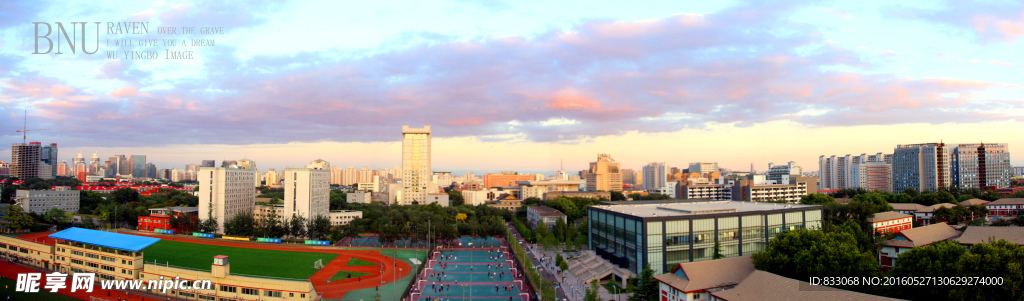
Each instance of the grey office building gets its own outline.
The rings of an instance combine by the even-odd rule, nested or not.
[[[146,159],[146,155],[131,155],[131,173],[133,178],[144,178],[148,177]]]
[[[745,256],[764,249],[769,241],[782,231],[802,228],[817,229],[821,227],[822,207],[815,205],[802,205],[736,201],[633,201],[629,202],[606,202],[601,205],[588,207],[588,231],[590,246],[599,255],[616,265],[639,275],[646,264],[650,264],[656,275],[669,271],[671,267],[679,263],[711,260],[714,254],[714,247],[717,242],[724,257]]]

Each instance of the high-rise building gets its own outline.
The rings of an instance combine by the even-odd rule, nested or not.
[[[342,170],[341,185],[346,186],[352,185],[358,183],[358,170],[353,167],[354,166],[350,166]]]
[[[230,168],[236,168],[238,167],[237,162],[238,161],[232,160],[222,160],[222,162],[221,167]]]
[[[330,184],[335,185],[343,185],[342,183],[343,173],[343,169],[337,166],[333,166],[330,170],[331,171]]]
[[[897,145],[894,151],[893,162],[893,192],[902,192],[908,188],[920,191],[936,191],[942,187],[947,187],[951,184],[950,171],[950,157],[949,150],[944,143],[934,143],[903,145]]]
[[[199,219],[215,218],[218,225],[218,233],[223,233],[225,222],[238,214],[252,212],[255,205],[256,190],[254,184],[256,176],[256,171],[252,170],[232,168],[224,168],[202,167],[198,173],[199,191]]]
[[[32,142],[28,144],[18,143],[12,145],[12,149],[11,176],[21,179],[34,178],[39,178],[40,154],[41,144],[38,142]]]
[[[622,176],[620,170],[620,163],[615,161],[609,154],[599,154],[596,162],[591,162],[590,167],[586,174],[586,187],[588,191],[622,191]]]
[[[317,159],[313,161],[306,166],[307,169],[313,169],[330,171],[332,170],[329,162],[325,161],[321,159]]]
[[[114,160],[116,175],[125,176],[131,175],[131,165],[129,160],[123,155],[119,155],[111,157]]]
[[[776,165],[773,163],[769,163],[769,167],[767,173],[767,180],[772,181],[776,181],[776,183],[782,183],[788,181],[783,178],[788,177],[802,176],[802,169],[800,166],[796,166],[796,161],[790,161],[785,165]]]
[[[643,181],[643,186],[644,190],[650,192],[664,188],[666,184],[666,166],[664,162],[651,162],[642,167]]]
[[[621,171],[624,185],[628,185],[635,186],[637,185],[637,179],[636,172],[631,169],[622,169]],[[563,177],[556,176],[557,179],[564,180]],[[565,175],[565,178],[567,178],[567,174],[566,176],[563,171],[561,175]]]
[[[158,178],[157,169],[154,163],[147,163],[146,166],[146,177],[153,179],[157,179]]]
[[[243,169],[258,170],[254,161],[246,158],[240,160],[235,163],[236,164],[238,168]]]
[[[403,139],[402,147],[403,151],[402,166],[402,177],[403,191],[401,204],[409,204],[413,202],[422,203],[426,200],[426,194],[433,191],[428,191],[428,187],[432,179],[431,166],[431,136],[430,125],[423,128],[411,128],[407,126],[403,126]]]
[[[216,161],[217,160],[202,160],[200,167],[215,167]]]
[[[130,157],[131,167],[131,174],[133,178],[144,178],[148,176],[148,172],[146,159],[146,155],[133,155]]]
[[[48,145],[41,147],[39,160],[47,164],[50,168],[49,175],[57,175],[58,153],[58,148],[56,143],[52,143]]]
[[[98,170],[101,166],[101,163],[97,153],[94,153],[90,159],[89,165],[88,168],[89,168],[88,172],[91,174],[96,174]]]
[[[276,185],[280,183],[280,175],[272,168],[265,173],[264,179],[265,185]]]
[[[1016,176],[1024,176],[1024,166],[1016,166],[1012,167],[1012,174]]]
[[[978,144],[958,144],[951,153],[951,175],[953,186],[964,189],[975,188],[979,189],[996,188],[1010,188],[1011,169],[1010,160],[1010,154],[1006,143],[982,143]]]
[[[63,176],[65,177],[70,175],[69,164],[65,161],[61,161],[57,164],[56,171],[56,176]]]
[[[854,188],[859,187],[857,181],[853,180],[854,173],[859,172],[852,166],[856,164],[870,162],[885,162],[891,164],[892,160],[892,155],[879,152],[875,155],[867,155],[866,153],[856,156],[847,155],[839,157],[833,155],[829,157],[819,156],[819,168],[818,172],[819,184],[820,189],[832,190],[835,189]]]
[[[515,182],[522,181],[531,181],[535,179],[535,175],[523,174],[513,171],[503,171],[497,174],[493,173],[484,174],[484,188],[487,189],[497,187],[518,186]]]
[[[373,170],[369,169],[367,166],[363,166],[365,167],[361,169],[357,172],[357,179],[356,183],[364,183],[371,182],[373,179]]]
[[[705,177],[709,173],[719,173],[720,171],[717,162],[694,162],[689,164],[688,168],[688,172],[693,173],[698,173],[701,177]]]
[[[892,170],[891,165],[884,162],[867,162],[852,164],[852,171],[851,176],[854,187],[858,187],[863,188],[869,191],[880,191],[891,192],[892,188]]]
[[[330,184],[329,183],[329,171],[320,169],[293,168],[283,170],[284,180],[284,219],[288,220],[295,216],[300,216],[307,219],[312,219],[318,216],[328,216],[330,202],[329,197]]]

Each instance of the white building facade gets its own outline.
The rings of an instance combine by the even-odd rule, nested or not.
[[[255,188],[256,170],[219,167],[201,167],[198,172],[199,192],[199,219],[215,218],[218,225],[217,233],[224,233],[224,223],[236,215],[247,212],[252,212],[255,206],[256,192]]]

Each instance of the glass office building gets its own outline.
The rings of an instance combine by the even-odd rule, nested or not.
[[[714,255],[714,246],[717,241],[723,257],[731,257],[749,255],[766,247],[769,240],[782,231],[803,228],[820,229],[823,211],[822,206],[733,201],[633,201],[629,202],[607,202],[588,208],[588,231],[590,246],[597,254],[622,268],[632,271],[639,275],[646,264],[650,264],[656,275],[664,273],[678,263],[711,260]]]

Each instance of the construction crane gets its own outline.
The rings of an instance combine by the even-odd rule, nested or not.
[[[15,132],[22,132],[23,134],[23,144],[26,144],[27,138],[27,132],[31,131],[35,131],[50,130],[48,129],[36,129],[28,130],[27,127],[27,111],[26,109],[25,113],[23,129],[22,130],[18,130]]]

